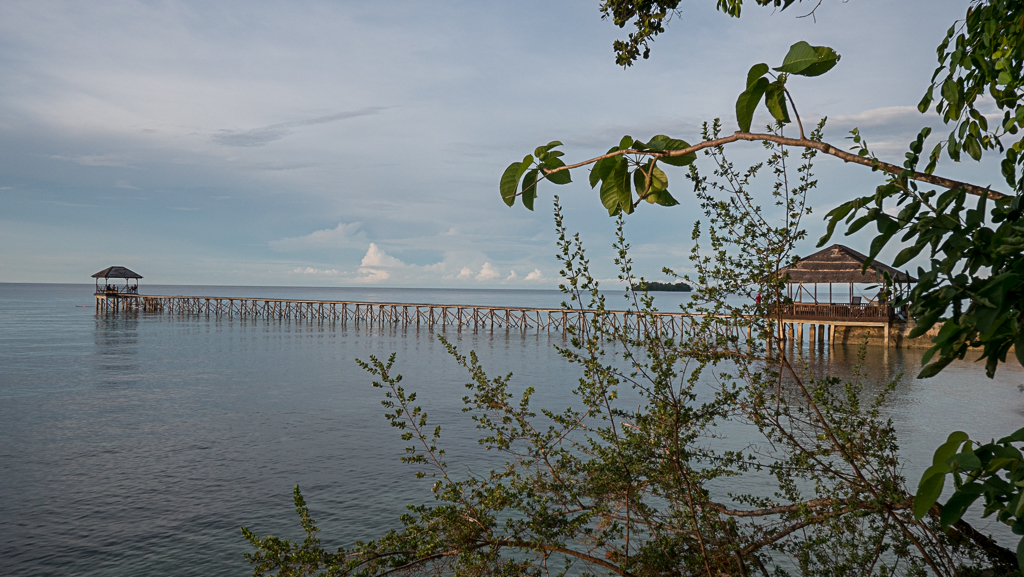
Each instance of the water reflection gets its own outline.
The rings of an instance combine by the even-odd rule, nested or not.
[[[95,351],[92,357],[95,364],[97,383],[100,387],[115,388],[130,387],[138,384],[138,376],[141,370],[139,355],[139,319],[137,314],[123,312],[118,314],[109,313],[96,315],[94,337]]]

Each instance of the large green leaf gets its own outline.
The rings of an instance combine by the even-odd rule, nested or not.
[[[621,156],[604,158],[596,162],[591,170],[589,178],[590,184],[593,189],[596,185],[606,179],[608,175]],[[617,151],[618,147],[612,147],[606,154]]]
[[[929,472],[936,468],[933,466],[926,471],[919,485],[917,493],[914,497],[913,510],[915,519],[920,519],[927,515],[928,511],[934,504],[941,494],[944,485],[945,473],[934,472],[929,476]]]
[[[537,185],[538,169],[533,169],[526,173],[525,177],[523,178],[522,191],[522,200],[525,207],[532,211],[534,206],[534,201],[537,196]]]
[[[516,192],[524,167],[522,162],[513,162],[505,170],[500,180],[500,193],[503,201],[510,207],[514,205]]]
[[[786,104],[786,97],[784,87],[780,81],[777,80],[769,84],[765,92],[765,102],[769,111],[776,120],[786,123],[791,122]]]
[[[769,71],[769,66],[763,62],[752,66],[748,72],[746,85],[748,89]]]
[[[947,464],[952,466],[955,462],[961,469],[970,471],[981,468],[982,464],[981,461],[973,451],[969,451],[965,452],[959,453],[947,459]]]
[[[674,151],[687,149],[691,146],[687,141],[671,138],[665,135],[656,135],[651,140],[649,144],[658,146],[661,151]],[[683,155],[659,158],[659,162],[672,166],[682,167],[692,164],[696,159],[696,152],[691,152]]]
[[[626,160],[620,156],[615,158],[615,163],[602,183],[600,194],[601,202],[612,216],[624,209],[628,214],[632,208],[631,202],[632,196],[630,184],[630,176]]]
[[[776,71],[810,77],[822,75],[835,66],[840,59],[840,55],[830,48],[823,46],[812,46],[803,40],[792,45],[784,60],[783,65],[774,69]]]
[[[933,467],[945,466],[948,459],[955,454],[960,445],[969,440],[969,436],[964,431],[955,431],[947,436],[947,441],[937,448],[933,456]]]
[[[1001,443],[1020,442],[1024,442],[1024,428],[1021,428],[1010,435],[1002,438],[997,442]]]
[[[554,173],[546,174],[546,179],[556,185],[563,185],[571,182],[571,173],[567,170]],[[544,168],[547,170],[553,170],[559,168],[564,167],[565,163],[557,157],[549,157],[544,164]]]
[[[947,528],[959,521],[962,516],[969,506],[980,496],[976,494],[968,494],[957,492],[951,497],[943,507],[940,516],[940,523],[943,528]]]
[[[649,202],[657,203],[662,206],[675,206],[680,203],[672,196],[668,190],[662,190],[652,193],[648,198]]]
[[[737,119],[741,132],[749,132],[753,115],[764,94],[770,83],[767,78],[759,78],[753,85],[748,87],[737,99],[736,108]]]

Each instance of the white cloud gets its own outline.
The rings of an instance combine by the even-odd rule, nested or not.
[[[514,282],[518,280],[518,276],[515,270],[512,270],[509,276],[505,279],[507,283],[508,282]]]
[[[361,267],[387,267],[394,268],[406,266],[401,260],[387,254],[374,243],[370,243],[369,247],[361,262]]]
[[[462,279],[467,279],[472,278],[474,273],[471,269],[467,267],[463,267],[460,272],[455,278]]]
[[[475,276],[475,279],[479,281],[488,281],[496,279],[500,277],[500,274],[489,262],[485,262],[481,269],[481,272]]]
[[[298,267],[291,271],[291,274],[321,275],[338,275],[339,271],[335,269],[321,269],[310,267]]]
[[[287,238],[272,241],[268,243],[271,249],[277,251],[292,251],[310,249],[341,248],[350,247],[355,244],[362,244],[363,234],[360,221],[351,223],[340,223],[333,229],[318,230],[304,236]]]
[[[368,249],[361,262],[359,270],[360,277],[354,280],[359,282],[370,283],[382,282],[391,278],[393,270],[407,268],[409,265],[394,257],[388,255],[374,243],[370,243]]]
[[[361,268],[360,273],[365,275],[354,280],[358,282],[371,283],[381,282],[391,278],[391,274],[387,271],[379,269],[363,269]]]
[[[542,281],[546,280],[540,270],[536,268],[523,279],[526,281]]]

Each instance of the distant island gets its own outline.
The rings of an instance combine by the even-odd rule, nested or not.
[[[643,285],[648,292],[658,291],[669,292],[688,292],[692,291],[692,287],[684,282],[669,283],[663,282],[644,281]],[[640,286],[634,286],[634,290],[640,290]]]

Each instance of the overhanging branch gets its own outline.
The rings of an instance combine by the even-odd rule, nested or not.
[[[855,163],[895,175],[903,175],[912,180],[923,182],[950,189],[961,189],[972,195],[985,196],[992,200],[1009,198],[1009,195],[985,187],[921,172],[909,170],[903,167],[858,155],[839,149],[828,143],[804,138],[790,138],[772,134],[737,132],[731,135],[699,143],[684,149],[660,152],[652,151],[622,150],[595,157],[579,163],[564,166],[556,169],[543,171],[545,176],[555,173],[592,164],[602,159],[628,154],[632,154],[663,158],[676,157],[738,141],[773,142],[781,145],[815,149],[849,163]]]

